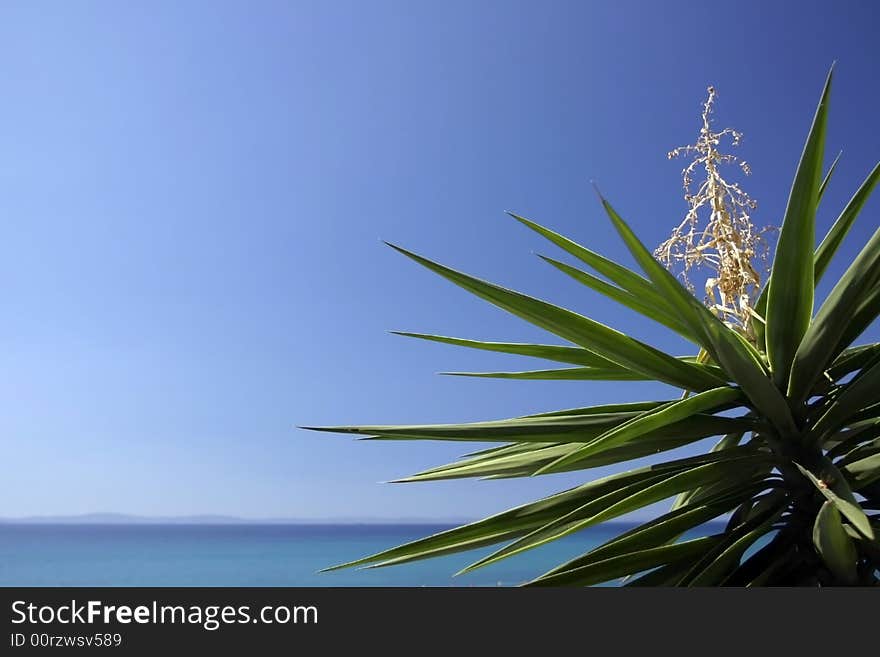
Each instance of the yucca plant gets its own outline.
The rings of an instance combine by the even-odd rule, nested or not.
[[[643,273],[637,273],[521,216],[511,215],[595,272],[546,259],[564,273],[692,342],[698,355],[678,358],[572,311],[478,279],[392,245],[398,251],[477,296],[571,343],[567,346],[480,341],[414,333],[401,335],[472,348],[538,358],[570,365],[561,369],[471,375],[520,379],[655,380],[683,390],[668,399],[576,408],[503,420],[454,425],[311,427],[323,431],[361,434],[374,439],[478,441],[502,444],[467,456],[462,460],[403,479],[410,482],[472,477],[494,479],[583,470],[652,455],[716,436],[720,437],[710,452],[613,474],[520,507],[340,566],[383,566],[492,546],[501,546],[464,570],[483,566],[663,500],[675,500],[667,512],[532,580],[528,585],[590,585],[623,578],[625,586],[786,585],[876,585],[880,579],[880,443],[880,343],[852,345],[880,313],[880,228],[875,232],[814,314],[815,288],[880,176],[880,164],[865,180],[815,249],[815,211],[834,168],[823,178],[822,167],[831,77],[829,72],[794,179],[767,280],[762,284],[757,261],[764,243],[748,217],[754,202],[719,174],[720,165],[734,160],[717,149],[722,136],[740,137],[733,131],[713,132],[709,117],[715,92],[711,89],[698,142],[672,153],[694,152],[695,162],[684,171],[686,188],[701,164],[707,180],[687,196],[691,211],[669,240],[652,255],[604,197],[599,201]],[[709,269],[705,301],[697,298],[686,274]],[[699,215],[709,211],[708,226],[700,228]]]

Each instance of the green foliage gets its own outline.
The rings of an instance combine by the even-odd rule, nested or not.
[[[530,581],[529,586],[588,586],[625,577],[626,586],[876,585],[880,580],[880,513],[880,344],[851,345],[880,314],[880,228],[866,244],[814,314],[815,287],[880,177],[880,165],[874,168],[816,249],[815,214],[837,160],[823,179],[821,175],[831,78],[829,73],[794,179],[770,276],[754,308],[759,321],[752,337],[721,321],[655,259],[613,207],[602,197],[603,208],[643,273],[634,272],[526,218],[511,215],[595,273],[542,255],[546,262],[582,284],[692,342],[700,353],[689,357],[673,356],[580,314],[464,274],[393,245],[396,250],[466,290],[570,343],[566,346],[479,341],[405,332],[409,337],[563,363],[566,367],[517,372],[458,372],[454,375],[518,379],[655,380],[685,391],[671,399],[577,408],[497,421],[442,425],[310,427],[315,430],[359,434],[369,439],[473,441],[500,444],[401,480],[410,482],[471,477],[494,479],[586,470],[664,452],[712,436],[723,436],[709,453],[659,463],[595,480],[549,497],[340,566],[378,567],[492,546],[497,549],[464,569],[472,570],[664,500],[674,500],[671,510]],[[730,517],[723,532],[710,521]]]

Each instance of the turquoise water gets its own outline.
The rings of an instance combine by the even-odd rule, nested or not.
[[[599,526],[454,579],[452,574],[490,550],[486,549],[388,568],[317,573],[322,568],[350,560],[446,529],[447,525],[0,525],[0,586],[490,586],[519,584],[629,528],[623,524]]]

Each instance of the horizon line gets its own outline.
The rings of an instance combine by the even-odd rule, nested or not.
[[[0,524],[48,524],[61,523],[78,524],[158,524],[162,523],[195,524],[333,524],[452,524],[472,522],[476,519],[401,517],[397,518],[375,517],[301,517],[267,516],[251,517],[217,513],[206,513],[171,515],[146,515],[117,512],[90,512],[75,514],[49,514],[18,516],[0,516]]]
[[[270,517],[252,517],[221,514],[192,514],[168,516],[162,515],[144,515],[115,512],[89,512],[91,513],[71,514],[15,516],[0,516],[0,525],[27,524],[79,524],[86,525],[115,524],[119,525],[132,524],[194,524],[211,525],[233,524],[316,525],[337,524],[360,525],[390,525],[401,524],[424,525],[457,525],[475,522],[478,518],[438,518],[402,517],[396,518],[374,517],[345,517],[303,518],[274,516]],[[645,518],[634,518],[630,520],[620,519],[610,520],[603,524],[635,524],[646,522]]]

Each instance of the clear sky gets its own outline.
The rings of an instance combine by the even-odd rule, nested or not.
[[[648,245],[660,243],[683,214],[679,162],[667,162],[666,151],[695,137],[706,85],[718,88],[718,125],[733,125],[746,134],[739,151],[755,172],[744,184],[758,203],[757,224],[778,223],[826,70],[838,59],[830,116],[828,160],[842,147],[845,153],[818,220],[822,233],[880,155],[877,27],[880,7],[877,2],[407,2],[194,2],[59,2],[4,2],[0,8],[0,440],[0,516],[108,511],[169,515],[205,513],[312,518],[461,518],[492,512],[581,481],[585,475],[556,475],[523,481],[378,484],[454,458],[465,450],[455,444],[353,442],[349,437],[296,431],[294,424],[395,423],[491,419],[623,399],[648,399],[672,393],[660,385],[472,380],[434,376],[441,370],[522,369],[526,361],[390,336],[391,328],[502,341],[547,341],[551,338],[428,273],[380,243],[387,239],[453,266],[571,307],[668,350],[685,353],[681,342],[560,275],[532,255],[554,249],[502,214],[513,209],[613,257],[626,257],[589,188],[593,178]],[[878,224],[880,200],[871,199],[828,277],[833,279]]]

